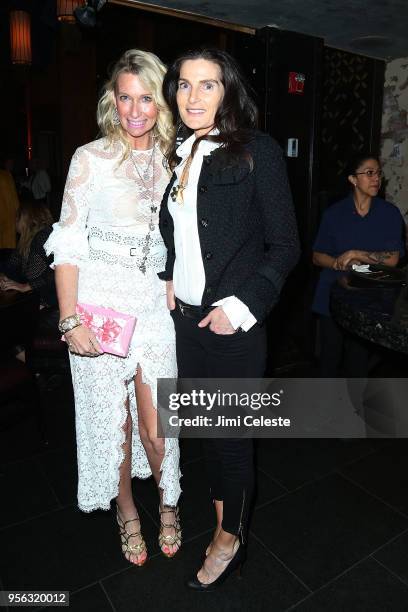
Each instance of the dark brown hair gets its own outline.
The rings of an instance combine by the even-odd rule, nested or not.
[[[376,153],[368,152],[362,152],[354,157],[351,161],[348,166],[347,172],[347,176],[351,175],[355,175],[356,171],[368,160],[375,160],[381,167],[381,163],[379,157]]]
[[[25,260],[28,257],[32,241],[35,235],[43,228],[51,226],[53,221],[51,214],[48,208],[44,203],[34,200],[33,198],[27,197],[22,200],[16,214],[16,220],[21,222],[21,230],[17,248],[18,251]]]

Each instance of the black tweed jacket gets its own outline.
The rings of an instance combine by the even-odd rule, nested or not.
[[[287,275],[297,262],[300,251],[294,211],[282,151],[275,141],[264,133],[254,131],[253,136],[245,148],[254,162],[252,171],[248,161],[243,158],[232,165],[222,148],[217,149],[204,158],[197,188],[197,223],[206,281],[201,306],[205,307],[222,298],[234,295],[247,305],[260,324],[277,301]],[[160,214],[160,229],[168,251],[166,269],[158,275],[163,280],[171,280],[175,258],[173,220],[167,205],[169,194],[176,177],[174,173],[164,194]]]

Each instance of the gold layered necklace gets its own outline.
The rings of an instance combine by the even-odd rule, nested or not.
[[[175,202],[180,205],[180,206],[184,204],[184,191],[188,184],[189,173],[191,165],[193,158],[191,152],[186,160],[180,179],[177,185],[174,186],[171,191],[170,196],[173,202]]]

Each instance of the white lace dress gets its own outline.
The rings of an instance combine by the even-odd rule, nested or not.
[[[100,139],[79,148],[73,156],[65,189],[60,221],[53,226],[53,231],[45,245],[48,254],[54,253],[54,265],[69,263],[79,267],[78,301],[115,309],[136,316],[137,321],[128,356],[124,358],[106,354],[94,358],[70,354],[71,369],[75,398],[78,468],[78,503],[81,510],[109,509],[111,500],[118,495],[119,468],[124,458],[122,446],[125,440],[123,428],[126,418],[126,400],[128,396],[133,424],[132,475],[147,479],[152,473],[138,433],[137,414],[133,380],[139,363],[144,381],[151,387],[154,405],[156,401],[157,377],[177,377],[173,323],[166,306],[165,284],[156,274],[164,269],[166,252],[158,227],[158,218],[161,198],[169,179],[162,163],[163,158],[157,146],[152,164],[152,151],[133,151],[132,155],[144,180],[140,178],[131,159],[121,162],[124,147],[119,143],[108,147],[106,139]],[[166,439],[160,486],[164,492],[164,504],[175,506],[180,493],[179,448],[177,439]],[[151,220],[155,226],[150,235],[150,250],[147,257],[145,274],[140,270],[146,251],[146,238]],[[151,197],[154,180],[153,214]]]

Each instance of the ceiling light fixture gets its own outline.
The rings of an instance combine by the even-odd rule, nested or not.
[[[10,36],[11,60],[13,64],[26,65],[31,65],[32,60],[31,45],[31,38],[30,15],[29,13],[25,11],[16,10],[10,12]]]
[[[85,4],[85,0],[57,0],[57,17],[59,21],[71,23],[75,23],[74,10],[79,7]]]

